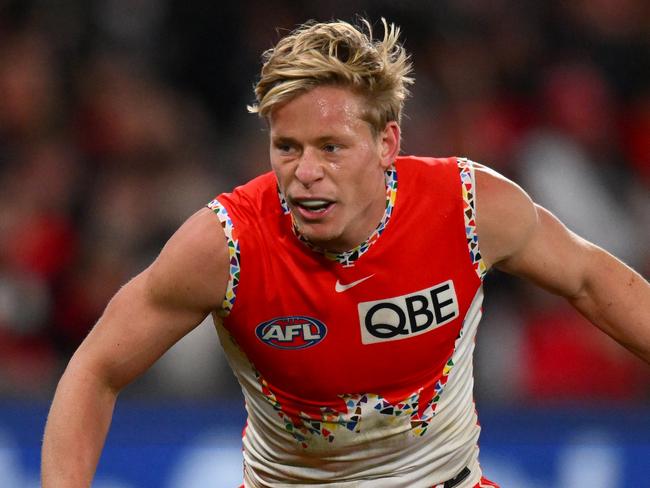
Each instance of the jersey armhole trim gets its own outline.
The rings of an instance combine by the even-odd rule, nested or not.
[[[236,297],[236,293],[240,277],[240,252],[239,241],[234,238],[234,226],[230,217],[225,207],[216,199],[210,201],[207,205],[216,215],[220,222],[224,232],[227,244],[229,255],[229,278],[223,302],[220,309],[215,312],[221,317],[225,317],[229,315],[234,305]]]
[[[463,203],[463,211],[467,244],[472,265],[479,279],[483,280],[487,271],[487,267],[480,252],[478,236],[476,230],[476,191],[475,176],[473,162],[465,158],[457,158],[457,162],[460,174]]]

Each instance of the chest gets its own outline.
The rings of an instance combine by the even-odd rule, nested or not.
[[[442,219],[429,227],[415,219],[395,220],[382,236],[363,256],[347,266],[305,248],[303,243],[290,239],[267,239],[257,242],[249,241],[242,249],[242,270],[235,308],[224,324],[258,372],[278,391],[299,392],[301,396],[317,403],[345,394],[372,392],[388,398],[407,395],[417,387],[441,374],[458,338],[465,313],[476,291],[478,281],[471,268],[463,230],[455,225],[456,219]]]

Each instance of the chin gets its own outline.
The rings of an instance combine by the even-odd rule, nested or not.
[[[324,232],[309,228],[310,226],[299,228],[299,232],[312,244],[320,248],[337,252],[341,245],[339,241],[340,235],[334,232]]]
[[[308,239],[312,243],[317,246],[326,248],[332,245],[332,241],[336,239],[332,236],[326,234],[315,232],[303,232],[302,235]]]

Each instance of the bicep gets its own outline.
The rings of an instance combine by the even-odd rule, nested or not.
[[[228,279],[227,250],[223,231],[209,210],[199,212],[189,219],[170,240],[154,263],[124,286],[110,301],[101,317],[73,357],[69,367],[79,368],[96,377],[113,389],[119,390],[149,368],[163,353],[200,323],[210,311],[220,306]]]
[[[73,359],[74,363],[100,378],[112,388],[119,390],[142,373],[171,346],[204,319],[204,314],[198,311],[167,307],[152,300],[147,289],[148,273],[144,272],[125,285],[110,301],[104,313],[78,350]]]
[[[584,284],[585,270],[595,247],[587,241],[572,232],[549,211],[538,205],[533,205],[537,216],[536,221],[527,239],[514,249],[512,254],[498,264],[497,268],[504,271],[527,279],[553,293],[566,297],[574,297],[580,292]]]

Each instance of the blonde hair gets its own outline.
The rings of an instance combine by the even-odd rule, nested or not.
[[[412,70],[408,55],[398,41],[401,29],[381,18],[385,33],[382,40],[374,40],[371,24],[365,19],[361,19],[362,29],[343,21],[335,21],[324,23],[307,22],[279,41],[275,47],[264,52],[261,76],[255,88],[257,103],[248,107],[249,111],[265,118],[269,116],[274,107],[300,94],[322,85],[335,85],[348,87],[366,99],[367,108],[362,116],[371,126],[375,134],[383,130],[389,121],[400,123],[404,102],[409,94],[407,86],[415,81],[409,75]]]

